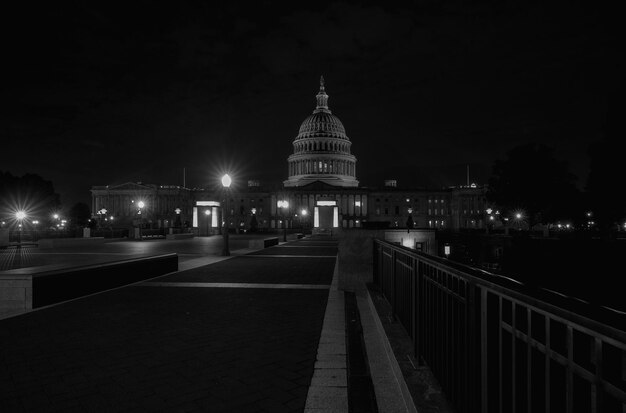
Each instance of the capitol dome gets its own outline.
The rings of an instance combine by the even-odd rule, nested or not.
[[[298,135],[293,141],[294,153],[288,157],[289,179],[283,182],[286,187],[302,186],[315,181],[321,181],[332,185],[346,187],[355,187],[359,185],[355,175],[356,158],[350,153],[351,143],[339,118],[332,114],[328,106],[328,96],[325,91],[324,80],[321,76],[320,83],[320,89],[316,97],[317,105],[314,111],[301,124]]]
[[[320,111],[312,114],[303,121],[300,127],[299,133],[296,139],[300,139],[314,137],[334,137],[347,140],[344,127],[338,117],[337,117],[329,112],[331,111],[325,112]]]

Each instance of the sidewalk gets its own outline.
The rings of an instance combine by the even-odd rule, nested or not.
[[[348,389],[350,363],[346,340],[344,292],[337,290],[337,243],[327,237],[307,238],[254,252],[239,250],[231,257],[204,257],[185,261],[178,272],[144,282],[71,301],[0,321],[0,411],[82,411],[329,412],[348,411]],[[363,312],[363,300],[358,300],[365,324],[371,324],[371,313]],[[368,352],[372,351],[371,329],[365,334]],[[372,352],[368,354],[370,365],[381,356]],[[378,397],[382,396],[380,383],[376,383]]]

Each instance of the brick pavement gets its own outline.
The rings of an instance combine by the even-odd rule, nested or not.
[[[132,411],[303,412],[313,374],[329,291],[325,289],[218,288],[168,287],[167,284],[192,280],[196,282],[241,282],[317,285],[331,284],[335,259],[312,257],[336,255],[336,248],[329,244],[306,247],[307,242],[297,241],[263,251],[275,250],[280,257],[236,257],[207,266],[156,279],[163,283],[159,287],[131,286],[87,297],[0,321],[0,411]],[[297,255],[311,258],[285,257],[284,250],[298,250]]]

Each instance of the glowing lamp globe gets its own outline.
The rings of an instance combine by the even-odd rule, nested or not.
[[[223,186],[223,187],[227,188],[231,186],[232,181],[231,177],[227,174],[226,174],[221,178],[221,182]]]

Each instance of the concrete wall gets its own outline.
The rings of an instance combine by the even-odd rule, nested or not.
[[[0,275],[0,311],[4,311],[8,310],[13,311],[15,310],[24,311],[32,309],[32,277],[29,275]]]
[[[399,243],[404,246],[410,248],[414,248],[417,243],[422,243],[423,249],[421,251],[433,255],[437,255],[437,244],[435,236],[435,230],[423,229],[416,229],[412,230],[402,229],[397,230],[384,230],[383,239],[393,243]]]
[[[336,235],[339,241],[338,263],[339,279],[338,283],[339,289],[349,291],[357,291],[365,288],[365,284],[373,282],[373,240],[377,238],[399,243],[403,241],[412,245],[416,242],[423,242],[424,248],[423,252],[436,255],[437,247],[434,230],[401,230],[370,230],[355,228],[353,229],[336,229]]]
[[[5,247],[9,245],[9,230],[7,229],[0,229],[0,247]]]
[[[105,237],[92,237],[90,238],[60,238],[40,239],[38,242],[38,247],[44,249],[48,248],[71,247],[99,244],[100,243],[105,243]]]

